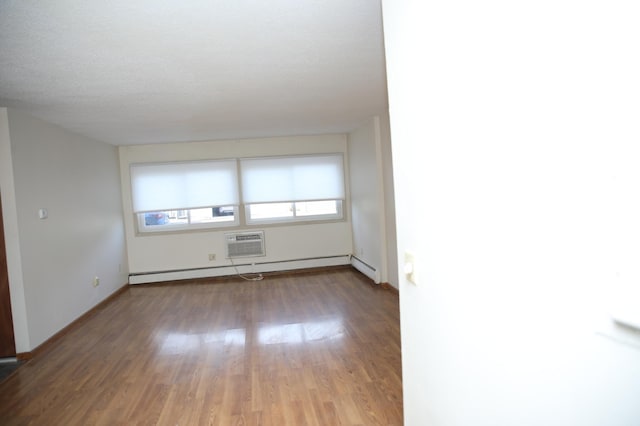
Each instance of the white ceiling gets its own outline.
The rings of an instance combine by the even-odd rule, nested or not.
[[[380,0],[117,0],[113,1],[61,0],[43,2],[34,0],[1,0],[0,5],[0,106],[16,108],[73,131],[116,145],[342,132],[351,130],[365,119],[387,109],[387,96]]]

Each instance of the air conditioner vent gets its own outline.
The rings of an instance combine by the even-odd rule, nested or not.
[[[264,233],[263,231],[255,231],[251,232],[238,233],[230,234],[226,234],[226,257],[231,258],[252,257],[265,256]]]

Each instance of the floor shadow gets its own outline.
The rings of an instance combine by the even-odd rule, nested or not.
[[[14,372],[21,364],[22,366],[22,362],[18,361],[14,361],[16,362],[12,362],[0,363],[0,382],[1,382]]]

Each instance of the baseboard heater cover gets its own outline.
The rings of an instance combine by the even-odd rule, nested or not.
[[[129,275],[129,284],[138,284],[189,279],[208,278],[236,275],[238,273],[245,274],[274,272],[321,267],[334,266],[349,265],[351,256],[347,255],[333,256],[258,263],[246,263],[246,259],[235,261],[235,267],[230,265],[215,267],[201,268],[178,270],[135,273]]]
[[[379,272],[372,266],[355,256],[351,256],[351,265],[359,271],[371,279],[377,284],[381,283],[380,276]]]

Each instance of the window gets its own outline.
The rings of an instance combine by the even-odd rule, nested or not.
[[[138,214],[139,228],[142,232],[149,231],[166,230],[186,228],[207,227],[235,225],[237,222],[236,206],[221,206],[223,207],[202,208],[182,210],[176,210],[149,212]]]
[[[286,221],[304,221],[321,220],[338,219],[342,218],[342,200],[328,200],[323,201],[317,201],[282,203],[273,203],[251,204],[246,206],[246,212],[247,220],[248,224],[268,223]]]
[[[241,169],[243,199],[248,224],[307,220],[325,220],[342,218],[342,201],[345,197],[342,155],[338,154],[322,155],[267,158],[241,159],[240,163]]]
[[[236,160],[211,161],[174,163],[148,163],[131,165],[131,175],[133,210],[137,217],[139,231],[143,232],[238,225],[238,181]]]
[[[343,202],[345,197],[342,154],[325,154],[319,155],[280,157],[271,157],[173,163],[143,163],[130,165],[133,211],[136,216],[139,232],[153,232],[240,225],[240,206],[243,206],[247,225],[273,223],[327,220],[335,220],[343,218]]]

